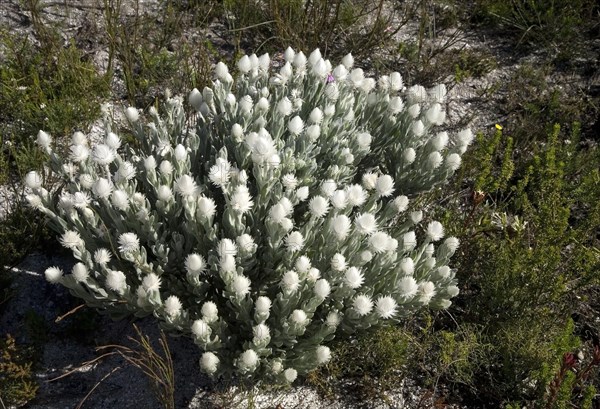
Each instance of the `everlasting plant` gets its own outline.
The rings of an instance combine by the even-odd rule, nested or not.
[[[443,84],[428,90],[421,86],[404,87],[401,75],[395,72],[377,79],[367,77],[348,54],[336,68],[316,50],[307,57],[288,48],[283,65],[276,69],[268,55],[241,57],[235,80],[224,63],[217,63],[212,87],[189,93],[190,116],[179,97],[167,98],[162,115],[153,107],[144,116],[132,106],[124,112],[135,142],[124,144],[107,110],[104,135],[94,143],[81,133],[74,134],[69,155],[62,158],[52,150],[51,137],[40,130],[37,143],[50,155],[50,168],[64,180],[62,191],[52,194],[42,187],[42,175],[31,171],[26,177],[29,203],[47,215],[63,246],[72,250],[77,261],[69,275],[54,266],[44,272],[49,282],[62,284],[88,304],[116,317],[154,315],[165,328],[189,335],[202,350],[201,369],[211,375],[286,383],[328,361],[331,355],[327,342],[338,336],[399,321],[423,307],[446,309],[459,291],[449,261],[459,243],[455,237],[444,238],[444,227],[437,221],[422,222],[423,212],[408,210],[411,199],[445,181],[460,165],[462,155],[473,138],[469,129],[452,136],[434,130],[446,120],[442,104],[446,93]]]

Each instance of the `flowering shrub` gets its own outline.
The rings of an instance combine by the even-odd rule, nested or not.
[[[124,147],[107,113],[104,139],[92,145],[82,133],[74,134],[68,159],[52,153],[51,137],[40,130],[37,143],[50,154],[52,169],[64,178],[64,188],[55,198],[43,188],[40,175],[31,171],[24,180],[31,191],[29,202],[48,216],[53,227],[62,234],[61,241],[79,261],[68,275],[53,266],[44,272],[49,282],[62,284],[87,303],[117,317],[155,315],[166,328],[190,335],[204,352],[199,365],[209,375],[239,376],[287,383],[331,359],[327,342],[338,334],[346,334],[403,319],[422,307],[447,308],[458,291],[453,271],[447,264],[459,244],[457,238],[445,238],[443,226],[435,220],[421,227],[422,211],[408,212],[409,198],[446,180],[460,166],[461,156],[473,138],[468,129],[451,139],[446,132],[432,133],[434,126],[444,123],[444,85],[427,90],[419,85],[406,89],[398,72],[376,79],[366,77],[349,54],[335,69],[316,49],[309,57],[288,48],[284,65],[273,74],[269,55],[241,57],[236,81],[223,63],[217,64],[212,88],[191,91],[188,102],[196,112],[187,119],[181,98],[167,98],[164,115],[150,107],[146,123],[134,107],[125,112],[136,141]]]

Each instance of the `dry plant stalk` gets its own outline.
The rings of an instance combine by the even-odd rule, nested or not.
[[[134,343],[136,347],[132,348],[122,345],[106,345],[95,348],[97,352],[104,352],[103,354],[56,378],[50,380],[49,382],[55,381],[70,375],[90,365],[95,364],[104,359],[110,356],[119,355],[130,364],[138,368],[148,377],[157,398],[163,405],[165,409],[175,409],[174,399],[175,381],[173,363],[165,334],[161,329],[161,335],[159,341],[160,346],[162,350],[162,354],[156,351],[152,345],[148,336],[144,335],[140,329],[134,324],[133,326],[137,334],[137,338],[131,337],[127,338]],[[114,368],[98,382],[94,386],[78,405],[77,409],[81,408],[84,403],[98,386],[111,375],[122,368],[119,366]]]

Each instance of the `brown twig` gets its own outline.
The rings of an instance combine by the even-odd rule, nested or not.
[[[55,319],[55,323],[58,323],[68,316],[76,312],[80,309],[86,306],[86,304],[82,304],[76,307],[64,314],[60,316]]]

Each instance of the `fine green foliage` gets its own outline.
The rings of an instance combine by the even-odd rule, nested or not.
[[[35,397],[38,387],[34,379],[34,375],[32,371],[32,364],[29,359],[27,351],[21,346],[17,345],[14,338],[8,333],[4,339],[0,339],[0,403],[10,406],[15,405],[21,406]]]
[[[225,0],[223,4],[228,23],[233,34],[237,36],[237,46],[246,46],[251,43],[257,51],[272,51],[289,46],[300,49],[312,49],[320,47],[335,56],[351,51],[357,56],[362,57],[387,44],[406,22],[406,6],[397,6],[399,10],[391,9],[382,1],[373,2],[364,0],[351,2],[343,0],[326,1],[320,0],[305,2],[297,0],[259,0],[255,1],[235,0]]]
[[[513,141],[498,130],[489,140],[481,136],[464,169],[468,173],[472,163],[477,163],[475,185],[480,191],[472,197],[467,212],[461,211],[461,217],[456,218],[456,211],[447,207],[447,226],[463,240],[459,273],[465,285],[459,305],[463,311],[456,319],[461,322],[481,325],[480,330],[475,329],[482,342],[494,345],[482,365],[489,370],[479,372],[478,387],[491,393],[485,397],[479,396],[483,401],[509,396],[517,400],[526,397],[540,397],[560,364],[563,355],[581,345],[570,317],[579,311],[581,303],[573,300],[585,299],[587,292],[600,285],[598,243],[595,232],[600,223],[600,179],[598,171],[600,160],[597,149],[581,149],[579,142],[579,127],[576,123],[567,139],[562,135],[557,125],[528,162],[517,167],[518,173],[513,172]]]
[[[598,21],[598,3],[588,0],[514,0],[510,1],[492,0],[477,0],[475,8],[475,18],[483,18],[486,23],[491,23],[502,28],[512,35],[518,45],[532,47],[555,53],[561,53],[572,56],[579,52],[586,32]]]

